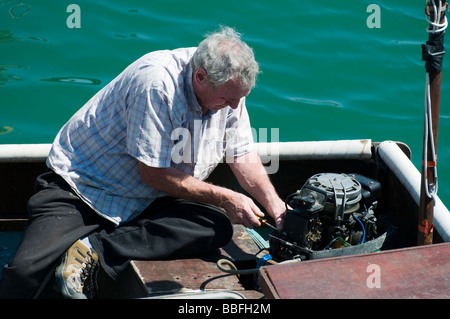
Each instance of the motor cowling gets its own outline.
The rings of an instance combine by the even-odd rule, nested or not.
[[[377,181],[358,174],[321,173],[310,177],[300,190],[288,196],[286,200],[287,209],[282,233],[275,234],[269,238],[269,244],[271,248],[271,254],[280,259],[288,259],[297,254],[302,255],[302,249],[298,250],[291,248],[296,247],[304,248],[305,251],[331,249],[360,244],[377,236],[375,210],[377,205],[377,201],[381,194],[381,184]],[[307,254],[303,254],[303,259],[308,259]]]

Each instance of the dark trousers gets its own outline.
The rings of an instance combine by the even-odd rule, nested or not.
[[[99,256],[100,265],[109,276],[115,280],[126,267],[130,260],[157,260],[204,254],[227,244],[232,236],[233,228],[226,214],[217,207],[170,197],[165,197],[155,200],[138,218],[118,226],[100,216],[79,198],[62,178],[53,172],[47,172],[38,177],[36,181],[36,193],[28,202],[29,218],[22,241],[12,261],[4,267],[0,284],[0,298],[38,298],[44,286],[54,274],[55,267],[59,264],[61,257],[72,244],[79,239],[89,236],[92,246]]]

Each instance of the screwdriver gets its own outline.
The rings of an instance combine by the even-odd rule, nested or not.
[[[269,223],[268,222],[266,219],[262,219],[262,218],[258,216],[258,220],[265,225],[277,231],[279,230],[274,226]]]

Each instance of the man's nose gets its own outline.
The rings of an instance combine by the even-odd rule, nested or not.
[[[229,102],[229,106],[233,109],[236,109],[238,107],[239,103],[239,101],[236,102],[232,103],[234,102]]]

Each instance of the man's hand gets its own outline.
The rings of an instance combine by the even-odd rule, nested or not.
[[[182,198],[192,201],[211,204],[224,209],[233,224],[241,224],[250,228],[259,227],[260,223],[257,216],[263,217],[264,215],[251,198],[242,194],[226,188],[210,184],[206,182],[198,180],[174,168],[158,168],[150,167],[140,162],[139,164],[141,175],[144,181],[149,185],[171,196]]]
[[[252,151],[239,158],[236,158],[234,162],[228,163],[239,183],[248,193],[264,207],[269,215],[274,218],[277,227],[280,231],[282,228],[286,209],[285,204],[278,196],[266,173],[258,155],[256,151]]]
[[[282,230],[283,228],[283,224],[286,212],[286,206],[284,202],[280,199],[276,199],[269,208],[269,212],[268,210],[269,215],[273,217],[277,228],[279,229],[277,230]]]
[[[226,212],[230,220],[234,224],[241,224],[249,228],[260,227],[261,225],[257,217],[262,217],[265,215],[254,202],[252,199],[240,193],[234,192],[230,195],[226,196],[225,200],[221,206]]]

